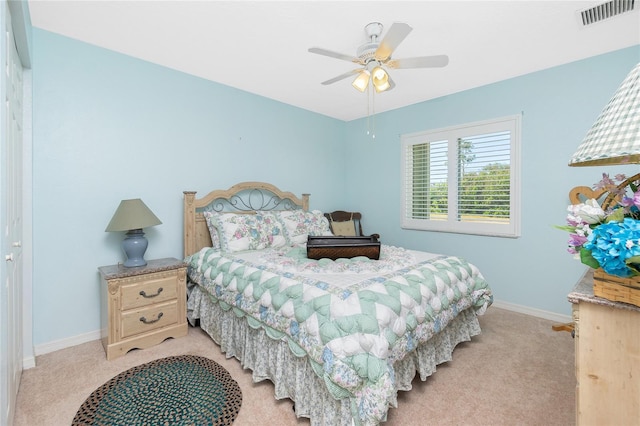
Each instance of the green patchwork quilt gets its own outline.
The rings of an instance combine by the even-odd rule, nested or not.
[[[253,328],[262,327],[271,338],[285,340],[296,356],[306,356],[317,375],[322,378],[331,394],[338,399],[349,398],[355,422],[364,425],[376,425],[384,418],[395,391],[393,364],[444,328],[459,313],[471,307],[480,315],[493,301],[491,290],[481,274],[475,266],[458,257],[440,256],[381,275],[369,274],[367,278],[352,284],[332,283],[329,274],[300,273],[283,271],[258,262],[252,262],[208,248],[186,258],[190,281],[205,289],[212,301],[246,319]]]

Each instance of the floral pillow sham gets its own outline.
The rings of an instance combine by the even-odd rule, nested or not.
[[[316,210],[309,212],[301,210],[292,210],[290,211],[258,211],[255,215],[224,212],[217,212],[207,211],[203,213],[210,233],[213,249],[228,253],[249,250],[258,250],[271,247],[276,248],[288,245],[292,246],[306,244],[308,236],[332,236],[328,221],[320,211]]]
[[[281,222],[273,212],[262,212],[258,211],[255,216],[258,221],[262,233],[267,242],[267,247],[273,247],[275,248],[284,246],[288,244],[284,228]]]
[[[248,250],[258,250],[270,247],[283,247],[287,242],[282,226],[274,215],[270,213],[247,214],[227,213],[205,212],[204,214],[212,236],[212,241],[214,240],[213,233],[217,234],[219,242],[219,250],[229,253]]]
[[[291,210],[289,211],[277,211],[272,213],[276,214],[284,226],[287,238],[290,245],[298,245],[306,243],[308,235],[315,236],[332,236],[328,220],[324,217],[323,213],[318,210],[309,211],[297,210]]]
[[[220,250],[221,247],[220,242],[219,234],[218,230],[216,226],[216,221],[212,219],[214,215],[218,214],[210,211],[203,212],[203,213],[210,235],[212,242],[212,248],[215,250]]]

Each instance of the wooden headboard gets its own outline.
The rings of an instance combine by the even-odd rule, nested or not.
[[[184,214],[183,243],[183,256],[185,257],[198,251],[202,248],[212,246],[211,238],[203,212],[208,210],[219,212],[224,211],[238,213],[253,214],[258,210],[284,210],[301,209],[305,211],[309,211],[309,194],[302,194],[301,199],[290,192],[282,191],[272,184],[261,182],[244,182],[235,185],[226,190],[214,190],[201,198],[196,198],[196,191],[184,191],[184,198],[183,202]]]

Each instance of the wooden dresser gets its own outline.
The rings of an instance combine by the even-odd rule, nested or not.
[[[108,361],[123,355],[133,348],[145,348],[157,344],[170,337],[176,338],[187,335],[186,308],[186,265],[178,259],[167,258],[148,261],[147,266],[135,267],[125,267],[121,264],[102,267],[98,268],[101,276],[101,304],[102,340]]]
[[[640,425],[640,308],[629,304],[609,301],[593,295],[593,281],[592,270],[588,270],[567,298],[572,304],[575,328],[576,370],[577,385],[576,392],[576,425],[616,425]]]

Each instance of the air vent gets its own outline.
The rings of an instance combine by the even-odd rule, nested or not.
[[[580,12],[581,20],[584,26],[590,25],[610,18],[620,14],[633,11],[635,6],[635,0],[612,0],[584,10]]]

